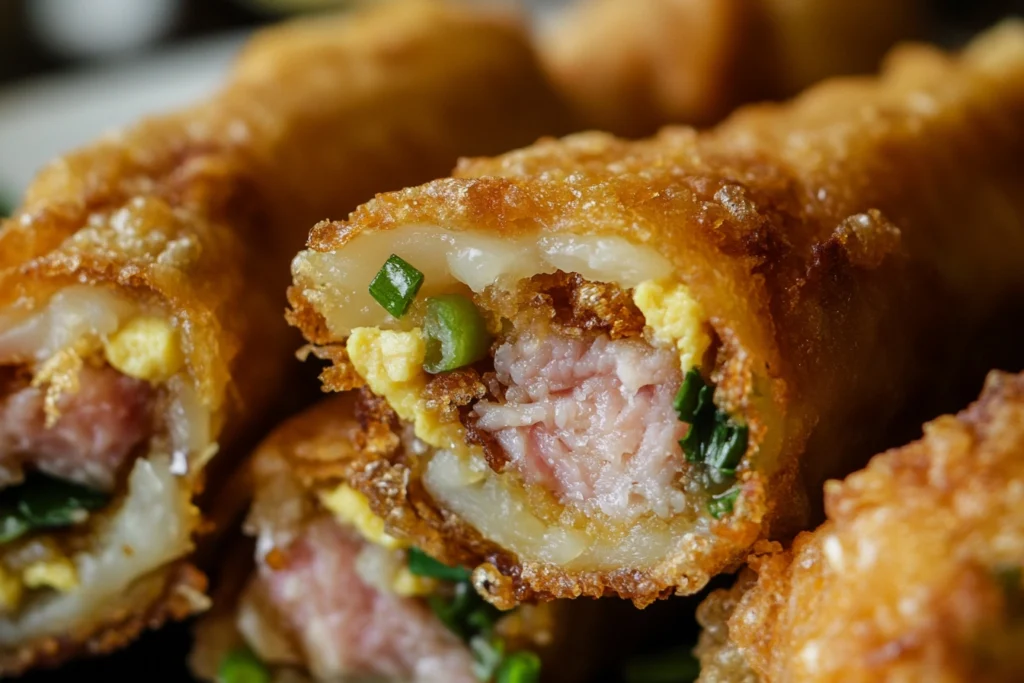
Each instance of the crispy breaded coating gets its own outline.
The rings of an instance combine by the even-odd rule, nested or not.
[[[40,327],[7,328],[27,319],[43,321],[53,296],[69,288],[102,298],[113,292],[119,303],[138,307],[147,316],[137,329],[155,333],[166,350],[146,364],[129,363],[146,341],[131,340],[108,360],[132,371],[152,374],[185,363],[161,396],[194,398],[193,402],[160,409],[158,424],[178,424],[173,446],[161,441],[152,449],[174,454],[173,472],[186,493],[202,488],[204,465],[220,449],[206,474],[208,494],[217,500],[218,481],[234,466],[232,448],[241,436],[251,440],[289,387],[297,341],[280,317],[289,262],[313,221],[343,215],[376,192],[424,181],[445,173],[462,154],[492,154],[568,128],[562,105],[550,89],[520,24],[508,16],[427,0],[410,0],[340,16],[300,21],[261,33],[244,49],[224,88],[214,98],[185,111],[145,121],[53,162],[37,177],[17,212],[0,226],[0,345],[5,349]],[[123,599],[80,614],[29,619],[35,601],[18,614],[0,614],[0,673],[13,674],[35,663],[52,664],[77,651],[104,651],[130,640],[153,615],[184,616],[181,609],[162,608],[163,592],[141,593],[127,615]],[[41,348],[31,348],[7,357],[0,348],[0,364],[46,366]],[[21,638],[28,621],[42,636],[33,643]],[[93,314],[98,305],[68,313],[73,321]],[[88,545],[89,528],[84,526],[79,544]],[[181,359],[169,341],[180,338]],[[39,336],[47,344],[61,332]]]
[[[790,550],[766,547],[750,558],[750,567],[732,590],[713,593],[700,610],[706,631],[699,648],[705,671],[702,680],[739,680],[731,675],[720,675],[722,641],[764,681],[1016,681],[1024,665],[1024,587],[1021,570],[1024,560],[1024,376],[992,372],[978,401],[955,416],[943,416],[925,425],[923,439],[875,457],[864,470],[826,485],[827,521],[814,532],[800,534]]]
[[[885,51],[898,40],[912,38],[919,34],[925,19],[922,3],[917,0],[828,0],[618,0],[580,0],[563,13],[543,37],[544,58],[560,88],[566,93],[588,126],[625,136],[648,135],[667,123],[705,125],[718,121],[742,102],[789,96],[827,76],[872,72]]]
[[[465,161],[451,178],[375,198],[344,221],[319,223],[294,265],[290,316],[310,342],[335,351],[342,378],[356,376],[350,332],[359,327],[357,349],[381,394],[391,392],[401,423],[436,448],[417,459],[385,453],[352,479],[392,526],[443,559],[478,564],[478,587],[500,606],[538,598],[620,595],[643,605],[662,596],[697,592],[715,574],[738,567],[759,538],[784,537],[811,525],[822,482],[861,467],[873,453],[904,439],[907,428],[962,402],[963,391],[1020,349],[1024,272],[1024,199],[1020,158],[1024,150],[1024,24],[1007,23],[979,38],[960,55],[914,44],[896,50],[880,77],[841,79],[824,83],[788,104],[747,107],[714,130],[670,129],[647,141],[627,142],[594,132],[543,143],[496,158]],[[624,431],[551,408],[556,417],[541,425],[522,409],[513,416],[528,425],[508,438],[514,468],[500,458],[484,457],[480,443],[466,444],[464,424],[442,422],[422,404],[426,375],[394,380],[380,361],[391,322],[369,317],[339,293],[366,287],[343,279],[338,263],[375,268],[416,234],[417,250],[403,253],[436,282],[468,273],[457,292],[471,292],[476,305],[490,316],[486,286],[457,256],[434,245],[464,241],[500,267],[510,258],[495,245],[545,256],[550,245],[570,245],[575,264],[595,272],[594,281],[622,279],[680,292],[713,340],[701,371],[715,383],[714,406],[750,432],[734,476],[730,511],[714,513],[705,497],[717,492],[691,461],[678,464],[684,501],[676,513],[655,511],[623,521],[580,509],[590,503],[583,475],[563,487],[535,465],[550,442],[567,443],[585,430],[585,442],[542,461],[550,470],[569,458],[587,468],[586,454]],[[539,389],[538,413],[569,392],[536,358],[556,357],[575,340],[548,328],[530,334],[515,360]],[[673,429],[677,420],[661,402],[664,417],[635,416],[643,429]],[[653,466],[639,483],[624,473],[623,501],[663,470]],[[585,475],[596,479],[633,455],[597,461]],[[525,539],[508,520],[512,510],[537,530]],[[492,415],[515,411],[496,394]],[[439,462],[432,485],[429,493],[421,476]],[[1004,324],[1003,334],[983,334],[990,324]],[[586,337],[611,348],[607,335]]]

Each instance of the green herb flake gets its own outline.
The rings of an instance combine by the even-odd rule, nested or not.
[[[468,582],[455,583],[453,596],[432,595],[428,597],[428,603],[435,615],[454,633],[467,642],[475,635],[482,633],[489,633],[496,621],[500,618],[501,612],[481,598]]]
[[[412,574],[451,582],[450,592],[429,595],[426,600],[433,613],[448,629],[468,644],[474,658],[473,670],[477,678],[484,683],[535,683],[539,680],[540,660],[535,654],[527,651],[506,654],[506,643],[494,633],[495,626],[503,613],[483,599],[475,590],[470,581],[471,574],[467,569],[446,566],[418,549],[412,548],[407,553],[407,566]]]
[[[96,491],[74,483],[38,474],[32,474],[22,484],[5,489],[0,494],[0,544],[10,542],[34,530],[66,527],[84,522],[90,513],[103,507],[111,500],[108,494]]]
[[[434,559],[418,548],[410,548],[407,552],[407,565],[410,572],[414,575],[454,582],[470,581],[471,572],[465,568],[448,566]]]
[[[423,273],[396,255],[392,254],[369,284],[369,292],[374,299],[395,318],[400,318],[406,313],[424,281]]]
[[[495,673],[504,660],[505,654],[505,645],[503,640],[497,637],[489,638],[485,636],[479,635],[470,639],[469,645],[474,657],[473,672],[477,679],[481,681],[491,681]]]
[[[535,653],[527,651],[518,651],[507,656],[500,664],[495,675],[495,683],[537,683],[540,679],[541,660]]]
[[[231,651],[222,661],[218,670],[217,679],[218,683],[269,683],[272,679],[270,671],[256,656],[249,648],[243,647]]]
[[[708,504],[708,510],[714,519],[719,519],[733,512],[735,503],[741,492],[739,488],[733,488],[723,493],[712,497]]]
[[[486,356],[490,348],[491,338],[484,319],[474,303],[466,297],[458,294],[448,294],[429,298],[422,328],[426,338],[426,356],[424,368],[428,373],[434,374],[453,370],[470,365]]]
[[[12,215],[14,208],[14,204],[8,201],[4,195],[0,195],[0,219],[8,217]]]
[[[749,438],[748,426],[734,422],[726,413],[714,407],[713,399],[714,387],[706,382],[694,368],[687,372],[682,385],[674,400],[674,405],[680,420],[690,425],[686,435],[679,441],[688,462],[701,463],[709,467],[715,480],[720,481],[732,476],[746,451]]]
[[[704,381],[697,369],[690,369],[686,374],[683,382],[673,404],[681,421],[690,423],[694,422],[704,406],[711,403],[711,389]]]
[[[674,649],[663,653],[635,659],[627,663],[624,673],[625,683],[690,683],[696,680],[700,673],[700,666],[698,660],[694,657],[689,648],[684,649]]]

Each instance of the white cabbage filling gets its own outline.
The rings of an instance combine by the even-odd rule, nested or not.
[[[192,533],[198,521],[198,512],[190,503],[190,487],[171,473],[170,460],[166,455],[137,460],[129,477],[127,495],[116,509],[96,514],[91,522],[92,541],[88,550],[76,554],[71,558],[78,574],[79,586],[68,593],[51,592],[34,595],[16,615],[0,616],[0,646],[15,646],[36,638],[70,632],[113,616],[135,606],[126,603],[125,596],[135,581],[192,551]]]
[[[409,226],[396,230],[367,233],[358,236],[338,252],[302,251],[293,262],[292,269],[296,282],[302,286],[304,296],[325,319],[332,334],[338,337],[347,336],[353,328],[371,326],[395,327],[398,323],[368,293],[368,284],[391,254],[396,254],[421,271],[425,277],[420,296],[427,296],[448,290],[458,281],[478,293],[492,285],[508,286],[537,274],[552,273],[559,270],[578,273],[590,281],[615,283],[627,289],[647,280],[660,279],[671,274],[671,266],[665,258],[649,247],[635,245],[618,236],[586,236],[570,234],[527,235],[514,239],[502,239],[472,231],[451,231],[437,226]]]
[[[625,566],[641,568],[653,566],[691,537],[708,535],[709,529],[705,517],[679,514],[667,521],[655,519],[641,520],[624,536],[593,535],[584,530],[542,520],[531,511],[523,492],[489,469],[482,473],[449,451],[437,451],[428,463],[423,479],[426,489],[435,500],[473,526],[487,538],[512,551],[525,560],[551,563],[569,570],[615,570]]]

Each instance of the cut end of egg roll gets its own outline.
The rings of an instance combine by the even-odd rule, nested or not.
[[[873,681],[881,680],[1010,681],[1018,679],[1024,660],[1019,645],[1024,632],[1024,516],[1021,512],[1024,468],[1024,376],[992,373],[979,400],[956,416],[944,416],[926,425],[922,440],[875,457],[866,469],[826,485],[827,521],[814,532],[800,534],[789,550],[772,543],[756,549],[735,587],[710,595],[697,613],[705,629],[698,650],[702,663],[702,680]]]
[[[229,470],[242,440],[252,441],[286,396],[296,340],[281,319],[281,296],[288,278],[287,263],[315,219],[346,213],[375,192],[438,177],[462,155],[495,153],[566,129],[566,115],[547,83],[521,25],[505,16],[427,0],[411,0],[269,30],[248,45],[220,94],[188,110],[139,123],[60,159],[43,170],[12,217],[0,224],[0,673],[13,673],[35,662],[51,664],[63,656],[115,648],[134,632],[120,624],[150,623],[160,614],[181,615],[173,586],[197,586],[195,578],[175,579],[204,525],[194,502],[205,484],[217,505],[230,498],[218,477]]]
[[[513,669],[534,671],[532,676],[512,680],[534,680],[542,659],[564,645],[569,629],[557,604],[526,606],[504,614],[482,600],[471,587],[469,570],[443,565],[384,530],[384,521],[373,513],[366,498],[339,478],[340,473],[363,456],[354,395],[331,398],[279,427],[253,456],[254,500],[244,531],[255,539],[255,568],[250,579],[238,574],[224,578],[232,586],[245,586],[237,595],[214,596],[220,604],[198,625],[192,663],[197,674],[210,680],[226,680],[237,667],[256,667],[270,679],[328,681],[352,678],[420,683],[469,683],[505,679]],[[578,680],[579,662],[560,663],[543,680]],[[572,628],[575,635],[587,634],[590,629],[581,623]]]
[[[451,178],[375,198],[341,222],[319,223],[293,264],[289,317],[311,344],[305,351],[331,361],[322,378],[327,390],[363,389],[365,437],[377,453],[351,480],[392,528],[447,562],[476,565],[475,586],[499,607],[535,599],[619,595],[644,605],[659,597],[696,592],[715,574],[737,567],[758,538],[790,533],[809,521],[808,502],[825,478],[859,467],[907,422],[905,410],[947,400],[957,382],[977,376],[968,359],[991,366],[1001,361],[999,345],[973,334],[993,319],[1005,320],[1024,292],[1024,206],[1018,192],[1014,157],[1024,142],[1024,27],[1008,23],[956,56],[917,46],[900,51],[880,78],[828,82],[787,105],[747,108],[712,132],[672,128],[649,140],[627,143],[596,132],[547,141],[498,158],[466,161]]]

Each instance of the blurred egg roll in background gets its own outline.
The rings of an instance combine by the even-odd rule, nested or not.
[[[289,263],[313,221],[346,213],[378,191],[422,182],[447,172],[461,154],[493,153],[568,129],[561,105],[550,91],[521,25],[507,16],[424,0],[405,0],[345,16],[291,23],[258,35],[243,52],[222,92],[203,104],[120,131],[50,164],[37,178],[14,215],[0,226],[0,606],[0,672],[10,674],[82,653],[101,653],[124,645],[142,629],[205,608],[204,577],[188,562],[202,524],[195,497],[204,484],[222,505],[234,443],[257,439],[283,398],[293,391],[295,339],[281,318]]]

